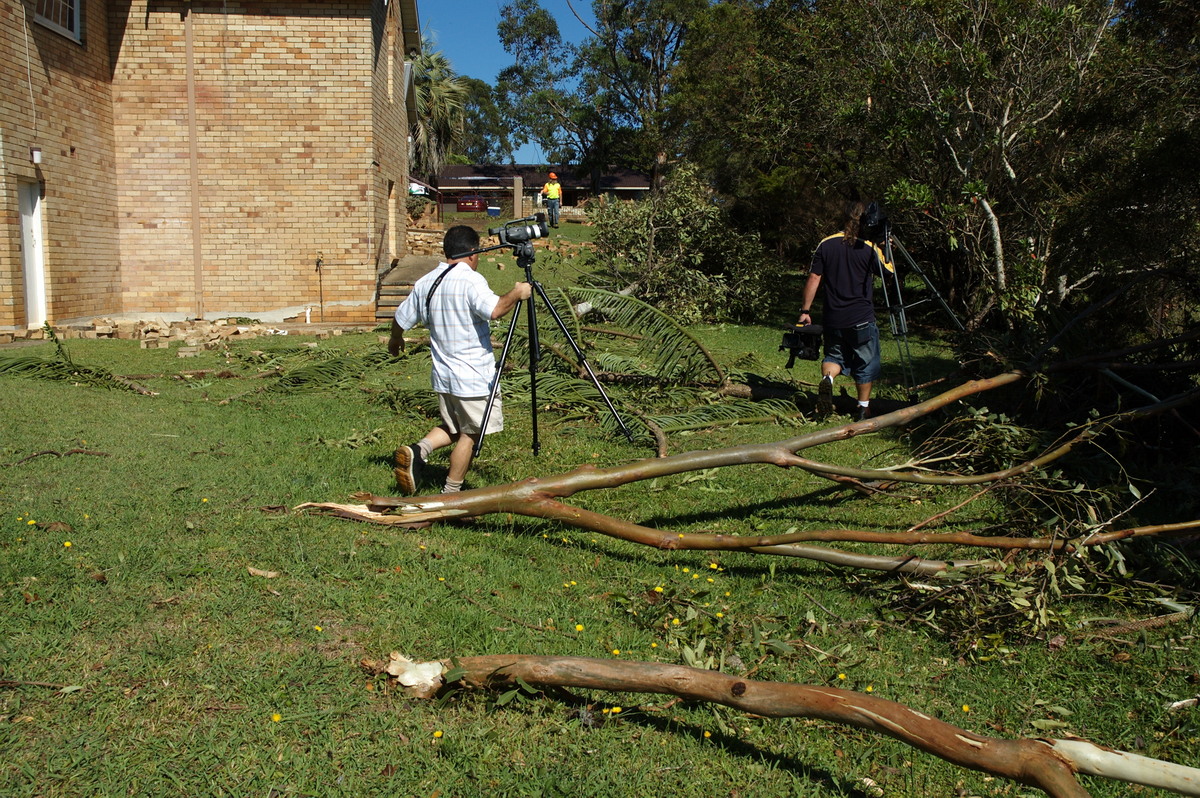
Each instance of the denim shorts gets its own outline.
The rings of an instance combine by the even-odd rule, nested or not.
[[[879,377],[881,370],[880,341],[878,326],[873,320],[851,328],[825,329],[823,362],[835,364],[841,367],[843,372],[849,374],[857,384],[872,383]]]

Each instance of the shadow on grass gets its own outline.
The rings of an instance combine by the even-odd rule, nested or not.
[[[712,731],[709,741],[728,754],[754,762],[762,762],[792,775],[800,780],[851,798],[869,798],[870,794],[847,783],[827,770],[811,766],[791,756],[770,751],[718,731]],[[595,724],[617,722],[635,724],[662,734],[676,735],[682,732],[699,738],[706,730],[675,719],[657,717],[640,711],[633,711],[622,714],[619,721],[611,720],[603,714],[603,708],[611,708],[613,704],[584,699],[565,689],[545,690],[547,696],[572,710],[569,716],[586,726],[588,722],[583,719],[590,716]],[[684,701],[686,707],[705,708],[711,705],[705,703]]]

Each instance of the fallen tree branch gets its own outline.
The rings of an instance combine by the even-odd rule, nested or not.
[[[72,455],[80,454],[105,457],[111,456],[109,453],[76,448],[60,452],[53,450],[47,450],[31,454],[16,461],[4,464],[7,466],[15,466],[42,456],[52,455],[60,458]]]
[[[591,658],[505,655],[458,658],[448,661],[417,663],[395,653],[385,669],[413,696],[432,699],[448,686],[448,676],[466,686],[494,690],[525,684],[540,688],[574,688],[673,695],[690,700],[720,704],[764,718],[801,717],[821,719],[886,735],[954,764],[1042,789],[1053,798],[1085,798],[1090,794],[1078,783],[1075,773],[1084,773],[1194,796],[1200,795],[1200,769],[1117,751],[1078,739],[1003,739],[984,736],[927,715],[894,701],[838,688],[749,680],[723,673],[661,663],[612,661]]]

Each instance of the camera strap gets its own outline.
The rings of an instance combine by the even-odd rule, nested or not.
[[[432,297],[435,292],[443,280],[452,269],[459,264],[456,262],[450,264],[437,276],[426,297],[425,304],[426,313],[428,314]]]

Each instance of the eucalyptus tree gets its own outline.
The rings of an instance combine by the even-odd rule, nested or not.
[[[1120,276],[1180,262],[1178,246],[1172,252],[1162,214],[1170,196],[1178,210],[1196,205],[1196,11],[1176,2],[1029,0],[835,0],[803,4],[782,0],[736,0],[708,10],[692,27],[676,80],[673,109],[687,133],[687,151],[698,158],[767,237],[805,251],[820,231],[823,198],[884,198],[946,290],[977,324],[994,308],[1010,323],[1026,322],[1104,291]],[[1133,222],[1139,231],[1133,236],[1117,220]],[[1187,227],[1196,215],[1184,213],[1175,218]]]
[[[502,43],[517,61],[500,74],[499,87],[515,126],[530,140],[536,141],[553,161],[571,161],[602,168],[613,163],[659,172],[676,151],[673,129],[666,111],[672,84],[672,75],[691,20],[711,3],[707,0],[593,0],[591,8],[594,25],[589,24],[590,35],[578,45],[563,41],[556,19],[535,0],[514,0],[503,7],[499,32]]]
[[[513,137],[503,116],[495,101],[496,95],[493,87],[481,79],[465,77],[468,93],[464,109],[464,124],[462,133],[453,149],[456,159],[464,163],[486,164],[512,163],[514,150]]]

